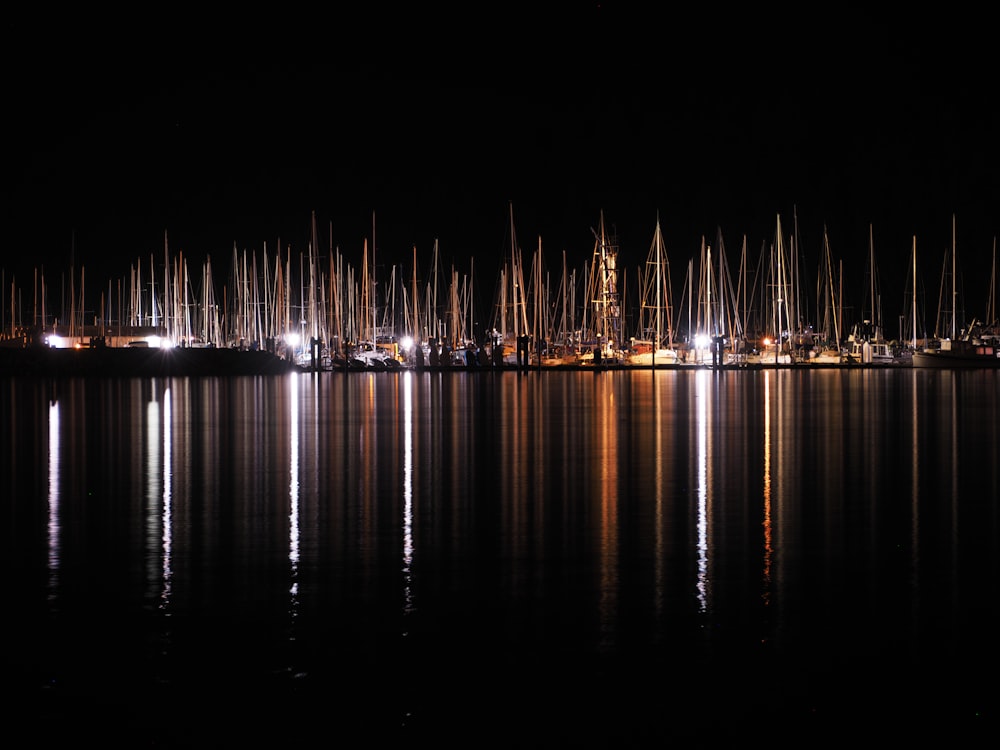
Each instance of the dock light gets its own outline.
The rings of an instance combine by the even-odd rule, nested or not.
[[[695,337],[695,347],[698,349],[705,349],[709,347],[710,341],[710,337],[704,334],[700,334]]]
[[[399,343],[401,349],[408,352],[412,350],[414,343],[412,337],[408,336],[404,336]]]
[[[290,332],[285,334],[285,341],[287,345],[293,349],[298,348],[301,340],[300,334],[295,332]]]

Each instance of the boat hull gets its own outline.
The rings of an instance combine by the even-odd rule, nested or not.
[[[912,356],[912,366],[916,368],[943,369],[969,368],[970,369],[977,368],[1000,369],[1000,359],[996,355],[951,353],[946,351],[936,351],[932,352],[914,352]]]

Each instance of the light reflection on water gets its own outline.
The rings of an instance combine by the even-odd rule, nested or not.
[[[408,372],[403,375],[403,426],[404,444],[403,509],[402,521],[404,530],[403,559],[404,595],[404,612],[409,614],[414,608],[414,603],[412,587],[412,569],[414,553],[413,526],[413,470],[413,439],[413,402],[414,376]]]
[[[698,372],[301,374],[271,377],[6,383],[1,413],[17,436],[0,456],[9,487],[6,565],[20,581],[10,605],[24,612],[24,651],[13,665],[29,684],[84,684],[99,670],[102,684],[193,686],[218,669],[232,685],[295,681],[296,689],[320,691],[336,678],[367,685],[429,672],[454,684],[443,699],[464,704],[471,692],[497,699],[502,675],[520,674],[521,688],[533,694],[546,682],[598,702],[641,701],[631,686],[609,696],[610,673],[634,685],[668,674],[691,685],[697,707],[797,717],[841,711],[843,699],[826,686],[849,670],[863,694],[881,680],[925,706],[930,691],[921,673],[1000,663],[991,634],[998,620],[997,373],[857,370]],[[439,715],[429,696],[417,694],[352,707],[406,718],[408,728]],[[989,711],[995,690],[969,681],[951,710]],[[30,512],[37,498],[47,516]],[[116,635],[129,622],[130,638]]]
[[[697,488],[698,573],[697,585],[699,605],[702,612],[708,611],[710,607],[710,532],[711,514],[710,475],[709,441],[708,436],[711,427],[709,386],[708,379],[712,374],[707,371],[700,371],[695,374],[696,391],[695,395],[696,457]]]
[[[48,469],[47,474],[48,496],[48,519],[47,530],[48,554],[48,596],[51,601],[58,596],[60,547],[60,489],[59,485],[60,469],[60,435],[59,404],[58,400],[52,400],[49,405],[48,414]]]
[[[299,396],[300,378],[289,378],[289,409],[288,413],[289,429],[289,498],[290,502],[289,519],[289,557],[292,583],[290,588],[291,612],[294,618],[297,608],[298,586],[298,569],[300,557],[299,502]]]

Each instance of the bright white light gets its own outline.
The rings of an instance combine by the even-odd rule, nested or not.
[[[298,347],[301,341],[301,337],[299,333],[294,332],[290,332],[285,334],[285,341],[288,346],[294,349]]]
[[[406,336],[400,340],[400,346],[404,351],[408,351],[412,350],[414,343],[412,337]]]
[[[710,337],[704,334],[700,334],[695,336],[695,347],[698,349],[705,349],[709,347],[710,341]]]

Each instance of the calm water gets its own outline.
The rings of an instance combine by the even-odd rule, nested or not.
[[[911,739],[942,727],[957,739],[995,735],[1000,714],[1000,578],[998,372],[819,370],[730,372],[328,373],[238,378],[11,380],[0,382],[0,416],[8,427],[0,455],[3,483],[4,672],[14,717],[55,744],[89,738],[129,747],[208,746],[246,740],[336,745],[361,732],[366,739],[419,738],[462,747],[494,744],[651,746],[673,739],[743,738],[800,745],[841,735]]]

